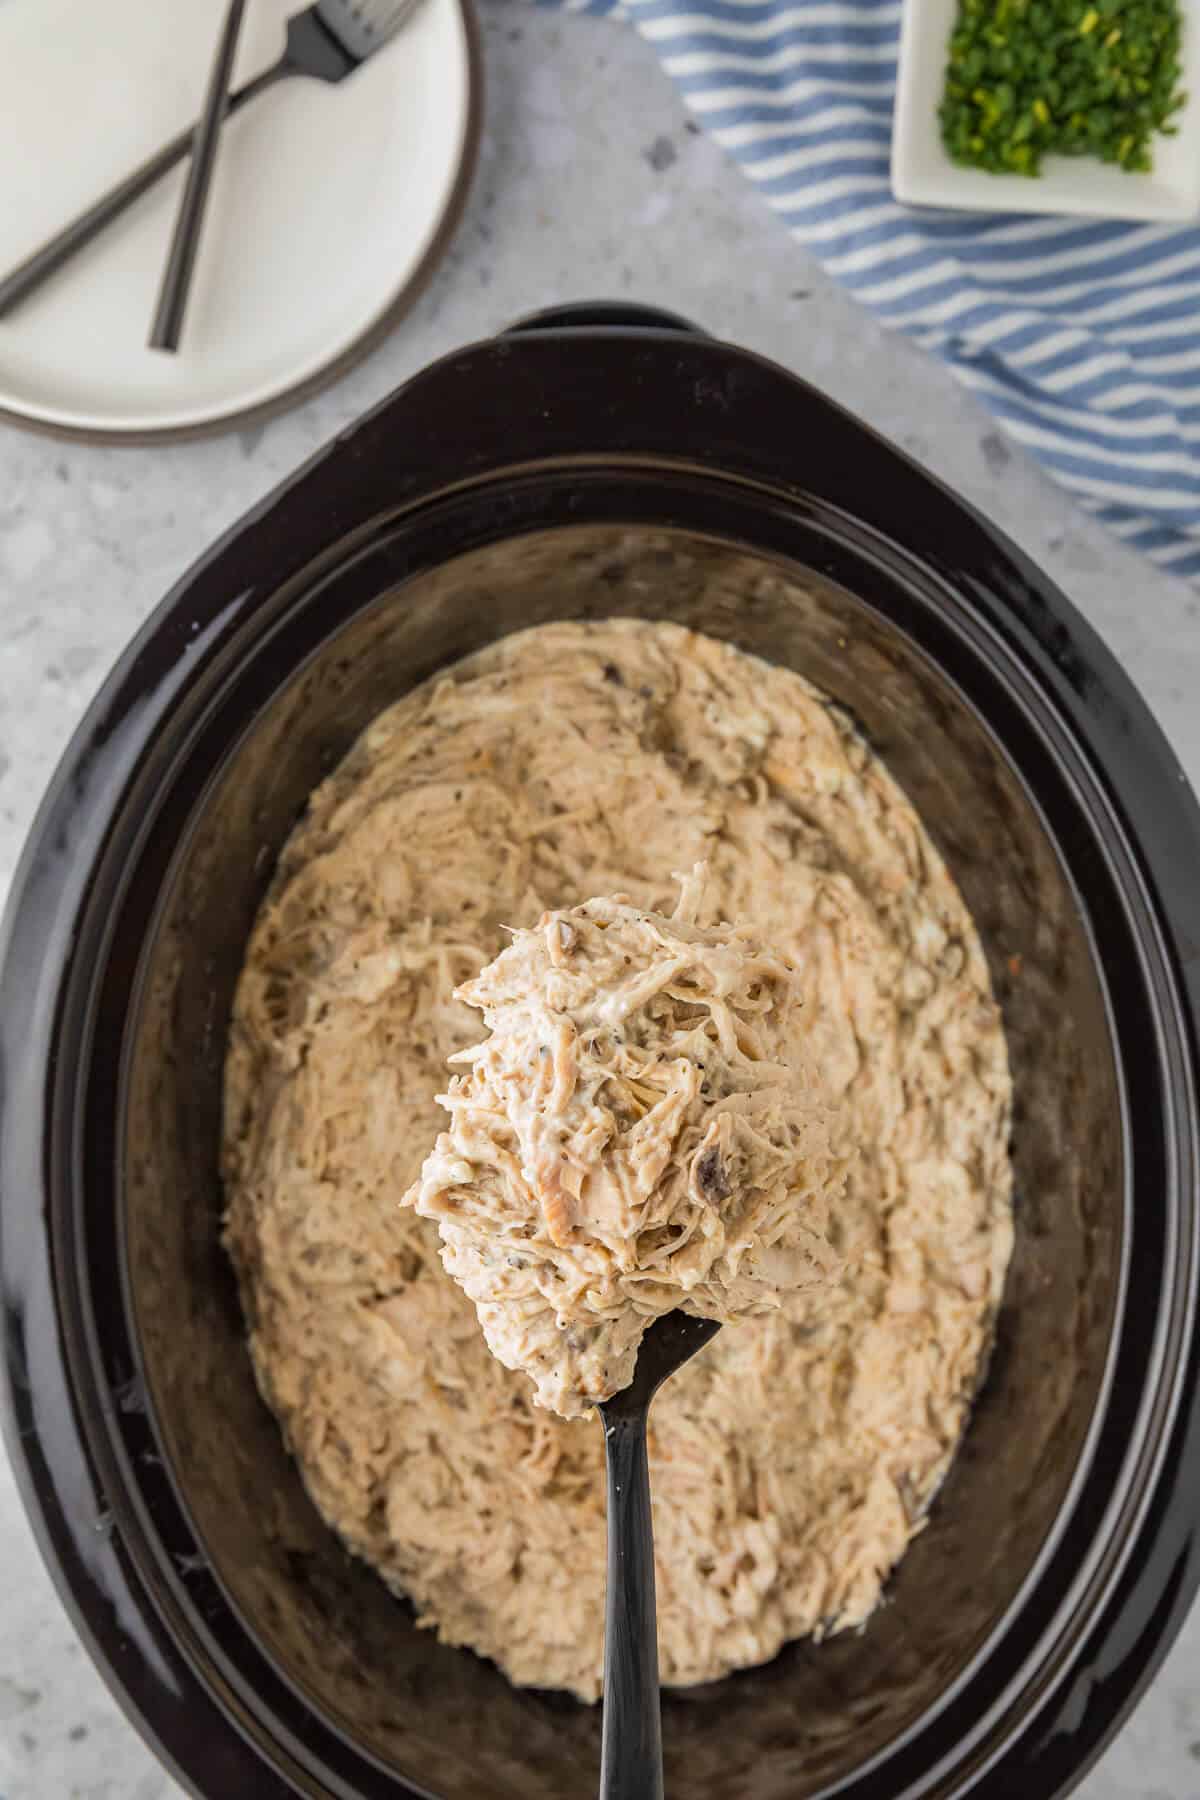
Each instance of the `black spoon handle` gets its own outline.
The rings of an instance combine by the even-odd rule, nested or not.
[[[654,1559],[646,1430],[648,1409],[644,1406],[627,1416],[605,1416],[607,1479],[607,1592],[600,1800],[663,1800],[663,1781]]]
[[[222,128],[229,106],[231,74],[247,0],[230,0],[211,71],[203,112],[195,133],[193,151],[167,257],[148,341],[150,347],[174,353],[180,340]]]
[[[198,127],[187,127],[145,163],[0,280],[0,317],[5,315],[73,257],[192,151]],[[260,74],[230,96],[228,114],[233,113],[281,79],[296,72],[286,55],[274,66]]]

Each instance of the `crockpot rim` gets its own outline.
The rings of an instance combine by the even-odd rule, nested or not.
[[[185,651],[190,658],[194,678],[208,643],[221,635],[223,617],[228,611],[228,606],[214,610],[196,597],[196,584],[225,556],[235,553],[240,539],[246,533],[261,529],[269,530],[271,515],[280,512],[311,477],[333,456],[348,454],[355,432],[350,437],[315,459],[280,489],[239,528],[229,535],[184,578],[143,630],[106,684],[84,723],[76,734],[60,768],[50,795],[39,817],[14,888],[14,898],[10,908],[9,921],[6,932],[10,945],[20,909],[21,897],[31,879],[37,851],[57,823],[56,810],[68,795],[65,806],[67,814],[71,813],[70,787],[79,774],[79,765],[86,763],[97,735],[106,736],[105,725],[113,715],[123,710],[113,704],[128,683],[141,690],[138,698],[149,698],[154,691],[153,684],[141,689],[139,670],[145,652],[166,650],[170,661],[176,651]],[[1134,696],[1107,653],[1101,650],[1099,654],[1110,666],[1108,673],[1117,676],[1116,687],[1125,687],[1124,702],[1138,715],[1137,722],[1142,732],[1149,735],[1152,749],[1165,750],[1165,744],[1141,702]],[[27,1468],[26,1501],[30,1511],[41,1515],[39,1519],[43,1537],[54,1538],[48,1518],[42,1512],[31,1470]],[[409,390],[401,390],[397,396],[365,421],[359,430],[369,429],[383,415],[403,403]],[[988,527],[983,527],[991,541],[994,550],[998,549],[1009,570],[1014,569],[1014,558],[1001,538]],[[1037,578],[1036,586],[1044,602],[1048,601],[1052,612],[1056,601],[1060,607],[1066,604],[1044,580]],[[476,353],[489,351],[493,345],[476,346],[476,352],[464,352],[447,361],[456,365],[459,371]],[[249,617],[264,596],[243,592],[237,604],[244,607]],[[168,677],[163,685],[167,691],[158,695],[164,706],[178,698],[175,686]],[[960,515],[965,514],[967,523],[978,527],[981,523],[942,490],[943,501],[948,498]],[[907,460],[885,445],[886,454],[890,462],[906,466],[914,473],[920,475]],[[780,378],[792,387],[804,391],[803,386],[791,377],[770,369],[770,365],[760,365],[771,372],[772,378]],[[807,390],[808,401],[827,412],[836,412],[827,401]],[[597,339],[613,335],[634,339],[645,352],[647,346],[640,334],[618,333],[598,333]],[[1185,819],[1194,840],[1196,835],[1196,814],[1192,805],[1190,818]],[[1068,605],[1067,618],[1072,627],[1079,627],[1081,623]],[[860,440],[871,435],[853,421],[853,431]],[[1015,560],[1017,574],[1028,578],[1028,569],[1022,569],[1019,554]],[[162,1744],[156,1742],[155,1747],[160,1755],[174,1766],[173,1759],[164,1755]],[[1087,637],[1087,627],[1074,630],[1074,638]],[[437,368],[411,386],[433,378],[439,373]],[[758,361],[740,352],[733,352],[738,360]],[[25,1454],[23,1449],[13,1457],[19,1468]],[[9,1364],[8,1375],[11,1385],[16,1360]],[[661,341],[650,347],[659,354],[665,347]],[[731,355],[727,346],[710,346],[715,350]],[[937,487],[926,477],[920,476],[920,480],[932,488]],[[34,1505],[29,1507],[31,1482],[34,1489]],[[540,340],[533,338],[524,341],[527,346],[537,344]],[[544,343],[553,338],[555,334],[545,334],[540,342]],[[144,1731],[147,1722],[142,1718],[135,1720]],[[173,674],[178,677],[180,672],[176,657]],[[294,1791],[285,1785],[278,1792],[287,1793]],[[680,346],[674,345],[673,354],[678,355]],[[1194,1031],[1194,1007],[1190,1020]],[[785,500],[793,500],[795,495],[784,495]],[[573,344],[578,347],[579,339],[576,333]],[[258,1778],[261,1782],[263,1771],[259,1767]],[[10,1418],[12,1414],[12,1397],[10,1393]],[[1191,1384],[1194,1392],[1194,1367]],[[226,596],[231,590],[227,584],[225,590]],[[211,618],[205,619],[205,612],[212,614]],[[7,1212],[15,1202],[8,1202]],[[191,621],[194,617],[196,622],[194,630]],[[95,1654],[95,1644],[90,1646]],[[443,370],[447,364],[439,365]],[[183,621],[186,613],[188,622]],[[11,968],[7,972],[11,978]]]

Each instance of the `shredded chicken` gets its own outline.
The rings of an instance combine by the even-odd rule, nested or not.
[[[579,1416],[630,1383],[642,1335],[652,1319],[677,1308],[722,1322],[772,1309],[783,1293],[836,1278],[842,1265],[827,1243],[829,1205],[844,1185],[844,1164],[830,1149],[826,1115],[789,1058],[796,1040],[797,971],[733,926],[696,924],[707,874],[703,863],[684,882],[671,919],[615,896],[544,914],[455,996],[483,1013],[489,1036],[449,1060],[468,1068],[438,1100],[452,1116],[405,1200],[440,1227],[443,1265],[474,1302],[489,1348],[506,1366],[530,1375],[538,1403],[568,1417]]]
[[[735,918],[797,970],[796,1056],[818,1071],[839,1157],[856,1147],[828,1234],[848,1273],[834,1287],[786,1294],[778,1308],[724,1330],[658,1394],[650,1429],[662,1676],[673,1685],[704,1681],[772,1657],[788,1639],[861,1626],[922,1519],[955,1451],[986,1356],[1011,1245],[1008,1058],[980,944],[960,895],[914,810],[843,712],[799,676],[672,626],[628,621],[548,626],[508,638],[410,693],[381,715],[319,789],[287,845],[252,934],[236,999],[227,1068],[224,1162],[228,1245],[238,1270],[256,1374],[320,1512],[443,1639],[495,1659],[514,1681],[597,1697],[602,1664],[605,1546],[603,1436],[594,1419],[564,1420],[534,1404],[531,1383],[490,1355],[471,1303],[441,1266],[437,1225],[398,1204],[442,1126],[446,1059],[479,1039],[479,1013],[453,996],[503,949],[505,928],[610,892],[647,911],[671,909],[670,871],[708,862],[704,922]]]

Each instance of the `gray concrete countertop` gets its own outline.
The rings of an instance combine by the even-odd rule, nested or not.
[[[941,366],[879,328],[820,274],[738,175],[690,124],[652,53],[629,28],[483,0],[489,86],[486,142],[469,212],[447,262],[411,317],[369,361],[333,388],[273,423],[196,445],[130,450],[73,447],[0,426],[0,891],[5,890],[40,794],[69,735],[116,654],[179,573],[226,527],[331,435],[428,361],[545,303],[622,295],[663,304],[802,373],[954,485],[1048,570],[1105,637],[1155,709],[1193,782],[1200,780],[1200,596],[1125,552],[1013,449]],[[0,1462],[0,1800],[165,1800],[179,1792],[124,1721],[78,1644],[37,1557],[7,1465]],[[1195,1800],[1200,1793],[1200,1622],[1195,1615],[1131,1722],[1080,1791],[1083,1800]]]

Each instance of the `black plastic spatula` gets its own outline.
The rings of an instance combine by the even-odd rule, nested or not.
[[[663,1800],[663,1782],[655,1579],[647,1445],[647,1419],[651,1402],[662,1383],[707,1344],[720,1324],[675,1311],[655,1320],[642,1339],[632,1383],[598,1407],[605,1431],[607,1475],[607,1586],[600,1800]]]

